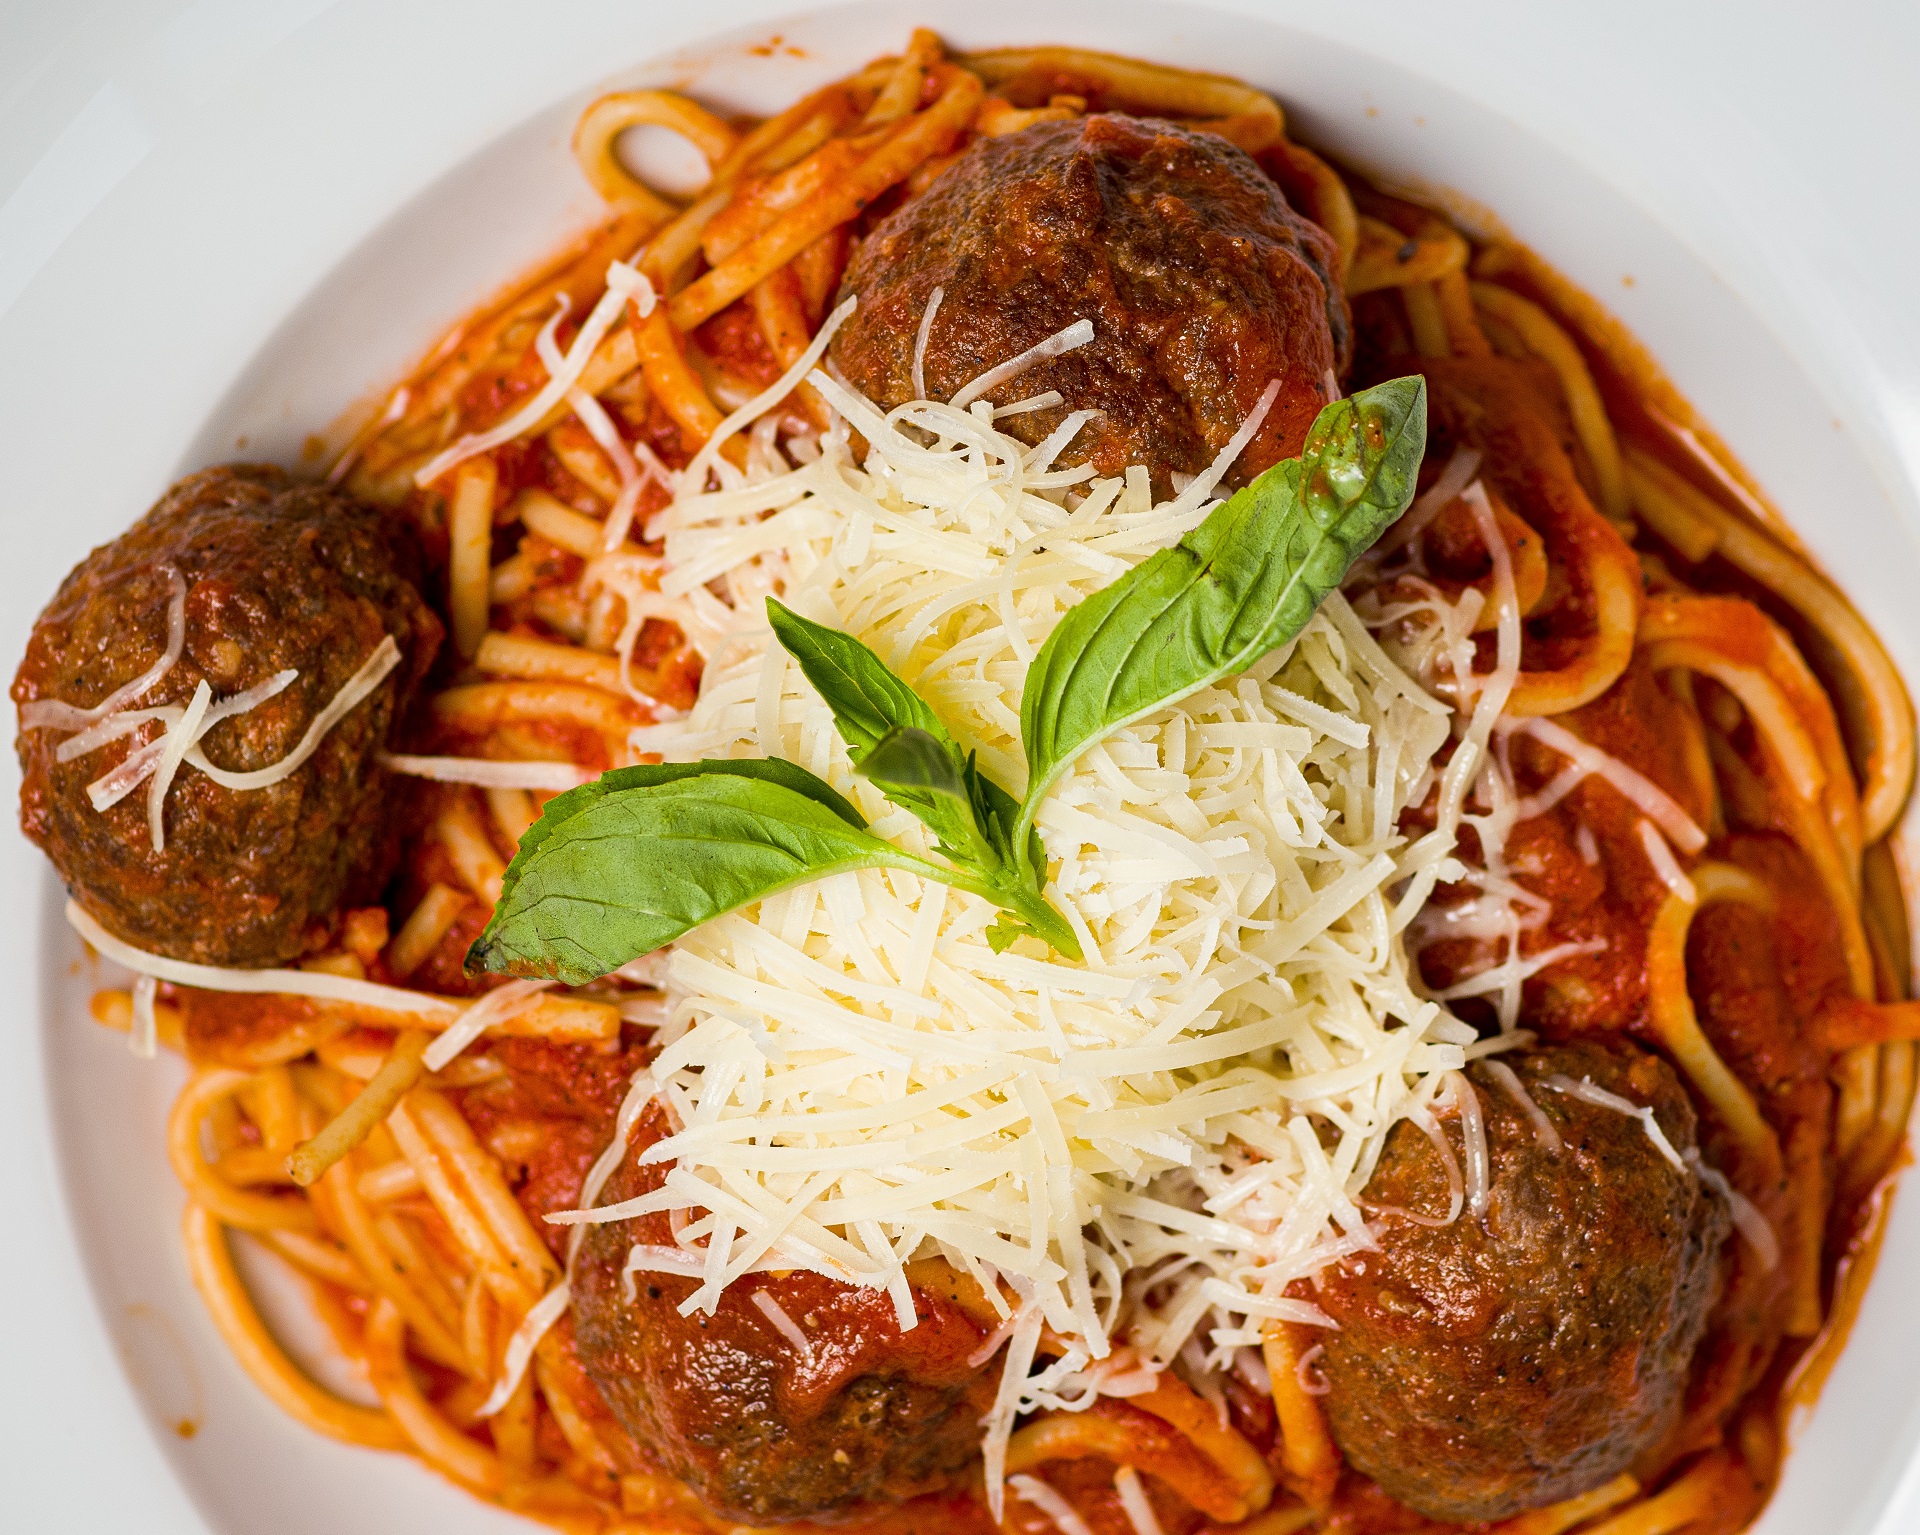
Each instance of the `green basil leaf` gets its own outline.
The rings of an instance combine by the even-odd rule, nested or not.
[[[920,731],[947,750],[955,770],[968,778],[975,811],[975,831],[1008,862],[1016,862],[1008,842],[1019,815],[1020,803],[1000,785],[976,770],[933,709],[865,644],[848,633],[812,622],[769,596],[766,610],[776,637],[833,712],[836,726],[857,769],[890,730]],[[869,773],[893,802],[913,812],[939,836],[952,857],[973,838],[955,842],[952,826],[929,818],[927,800],[903,784],[898,795]],[[1036,869],[1044,867],[1044,851],[1034,837],[1025,864]]]
[[[1004,952],[1016,938],[1026,934],[1034,935],[1068,959],[1077,962],[1084,958],[1083,948],[1071,925],[1045,897],[1022,879],[1016,871],[1009,871],[997,882],[991,883],[983,893],[1000,904],[1009,915],[1000,918],[986,930],[985,936],[994,953]]]
[[[852,869],[886,865],[959,884],[952,874],[875,838],[820,798],[775,780],[779,769],[799,773],[791,764],[752,763],[775,772],[735,773],[744,762],[694,764],[701,771],[603,789],[611,773],[594,786],[602,791],[565,809],[549,826],[546,816],[523,841],[492,919],[467,956],[467,968],[585,983],[661,946],[711,918],[805,880]],[[585,790],[555,800],[552,810]]]
[[[974,797],[969,792],[967,765],[959,759],[954,747],[922,729],[895,727],[878,739],[855,770],[876,784],[890,800],[912,811],[935,833],[946,856],[989,869],[1001,861],[978,819]]]
[[[880,786],[891,800],[913,810],[940,838],[940,850],[956,863],[977,873],[982,891],[1022,920],[999,919],[988,932],[988,941],[999,953],[1021,934],[1031,932],[1072,959],[1082,958],[1082,949],[1070,925],[1044,897],[1034,871],[1045,867],[1040,860],[1023,867],[1012,856],[1007,837],[1013,815],[1000,813],[987,802],[992,786],[978,771],[972,757],[960,762],[956,749],[922,730],[898,727],[879,739],[857,770]]]
[[[608,771],[590,783],[559,795],[549,802],[539,820],[522,837],[517,855],[505,874],[506,886],[511,887],[523,856],[535,848],[567,820],[611,792],[638,787],[648,787],[696,776],[729,775],[769,781],[811,798],[859,830],[867,824],[856,808],[822,780],[791,762],[775,759],[724,759],[687,763],[637,765]]]
[[[985,929],[984,936],[992,953],[997,955],[1005,952],[1018,939],[1029,931],[1026,927],[1002,917]]]
[[[776,638],[800,666],[803,674],[832,710],[835,722],[856,766],[883,736],[896,727],[918,729],[951,747],[952,739],[935,712],[867,646],[849,633],[811,622],[770,596],[765,605]]]
[[[1022,734],[1030,784],[1013,840],[1019,845],[1048,789],[1075,757],[1099,739],[1251,664],[1298,634],[1355,561],[1412,502],[1425,442],[1425,379],[1412,375],[1384,383],[1323,408],[1311,429],[1301,458],[1275,465],[1216,509],[1198,528],[1071,609],[1049,637],[1026,676],[1022,701]]]

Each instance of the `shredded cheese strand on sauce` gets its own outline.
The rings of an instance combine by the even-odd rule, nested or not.
[[[380,758],[381,765],[394,773],[437,781],[493,788],[562,792],[582,786],[597,776],[593,771],[567,762],[540,760],[504,760],[450,756],[432,756],[384,752]]]
[[[486,431],[464,437],[439,454],[415,474],[416,484],[424,489],[465,460],[519,438],[539,423],[553,408],[567,399],[598,345],[619,318],[630,300],[641,319],[650,314],[657,299],[651,284],[644,274],[617,260],[607,268],[605,292],[580,329],[557,371],[551,373],[548,383],[513,414]]]
[[[489,1028],[507,1021],[530,1009],[554,982],[546,979],[519,979],[509,981],[484,993],[457,1021],[430,1043],[420,1059],[428,1071],[441,1071]]]
[[[547,1291],[529,1310],[509,1339],[503,1354],[501,1375],[475,1414],[478,1419],[491,1418],[506,1406],[524,1377],[539,1342],[565,1312],[571,1300],[570,1284],[564,1278]]]
[[[218,967],[170,958],[140,949],[112,935],[75,900],[69,899],[64,910],[67,921],[98,954],[138,974],[181,986],[225,992],[293,995],[398,1013],[443,1018],[455,1017],[468,1009],[468,1002],[323,972],[277,968],[247,969]]]

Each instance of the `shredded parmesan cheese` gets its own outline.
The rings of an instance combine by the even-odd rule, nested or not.
[[[910,368],[910,383],[915,398],[925,398],[924,360],[932,326],[944,296],[944,287],[936,286],[931,292],[916,333]]]
[[[529,1310],[509,1340],[503,1355],[501,1375],[476,1413],[476,1417],[483,1419],[493,1416],[506,1406],[523,1378],[539,1342],[565,1312],[570,1302],[570,1284],[563,1279],[546,1292]]]
[[[206,759],[196,737],[186,753],[185,761],[229,790],[244,792],[269,787],[289,777],[314,753],[328,732],[375,690],[401,659],[400,649],[391,635],[386,636],[362,665],[313,720],[295,748],[277,762],[252,772],[234,772],[219,768]]]
[[[1668,842],[1651,820],[1643,818],[1636,825],[1637,834],[1655,873],[1671,892],[1691,904],[1697,901],[1697,893],[1693,883],[1680,866]]]
[[[778,404],[813,371],[837,331],[854,312],[858,302],[857,295],[850,295],[825,320],[802,355],[768,388],[736,409],[716,428],[690,462],[678,481],[682,489],[697,491],[705,488],[708,476],[719,466],[721,449],[735,434]]]
[[[366,442],[381,431],[403,419],[411,397],[411,390],[404,385],[393,391],[384,410],[369,428],[363,429],[338,457],[328,474],[325,483],[331,488],[341,484],[358,462]]]
[[[1429,1216],[1401,1207],[1382,1204],[1373,1207],[1384,1213],[1389,1213],[1430,1228],[1443,1228],[1457,1221],[1465,1203],[1465,1183],[1459,1162],[1441,1127],[1425,1105],[1418,1105],[1405,1115],[1427,1135],[1440,1159],[1448,1180],[1449,1200],[1447,1213],[1442,1217]]]
[[[1031,939],[996,955],[985,938],[997,912],[971,895],[887,870],[806,883],[706,924],[672,946],[659,1052],[630,1104],[660,1101],[674,1130],[642,1156],[669,1169],[658,1191],[592,1209],[632,1119],[600,1162],[573,1225],[665,1210],[676,1220],[674,1244],[635,1245],[626,1268],[698,1277],[690,1307],[709,1309],[740,1274],[800,1267],[887,1293],[904,1329],[916,1323],[905,1263],[942,1256],[1005,1306],[1003,1378],[985,1427],[986,1484],[998,1498],[1007,1437],[1020,1414],[1133,1389],[1195,1342],[1203,1372],[1228,1368],[1271,1318],[1326,1323],[1288,1284],[1375,1240],[1357,1200],[1395,1119],[1434,1100],[1476,1036],[1412,984],[1393,887],[1413,876],[1400,812],[1426,795],[1451,712],[1408,677],[1336,595],[1290,647],[1095,746],[1064,777],[1039,812],[1055,900],[1081,939],[1088,961],[1070,965]],[[768,569],[795,610],[858,634],[927,697],[993,776],[1017,794],[1024,782],[1017,709],[1027,666],[1066,609],[1201,522],[1231,454],[1173,500],[1155,505],[1144,470],[1101,480],[1090,467],[1055,468],[1063,433],[1032,449],[994,428],[991,409],[915,401],[886,414],[818,370],[809,379],[842,417],[817,445],[702,489],[690,475],[652,529],[667,541],[660,596],[688,600],[725,589],[697,704],[685,720],[640,727],[631,744],[675,760],[778,754],[824,777],[898,845],[933,856],[928,833],[854,773],[828,709],[770,638],[759,594]],[[1125,1371],[1100,1372],[1122,1337],[1137,1350]],[[1043,1328],[1066,1342],[1063,1355],[1035,1363]],[[871,446],[861,464],[848,451],[853,430]]]
[[[151,1059],[157,1054],[157,1018],[155,1010],[158,983],[152,975],[140,975],[136,980],[132,989],[132,1026],[130,1031],[129,1046],[131,1053],[140,1058]]]
[[[1043,1480],[1030,1474],[1021,1473],[1008,1478],[1007,1485],[1016,1495],[1042,1513],[1051,1521],[1060,1535],[1093,1535],[1090,1527],[1064,1496]]]
[[[401,1013],[444,1018],[463,1012],[468,1003],[320,971],[271,968],[259,969],[229,969],[173,959],[144,951],[113,936],[71,898],[64,909],[67,921],[100,955],[139,974],[179,985],[225,992],[295,995]]]
[[[798,1350],[804,1361],[810,1364],[815,1356],[812,1342],[771,1293],[763,1289],[753,1292],[752,1302],[782,1336]]]
[[[287,669],[240,693],[215,702],[205,678],[199,682],[187,704],[109,712],[61,744],[56,753],[57,761],[75,760],[156,720],[166,725],[162,735],[133,750],[113,769],[87,786],[93,809],[104,813],[149,778],[148,821],[153,851],[164,852],[164,801],[183,762],[232,791],[247,792],[269,787],[289,777],[312,755],[328,732],[375,690],[402,658],[398,646],[389,634],[313,720],[294,749],[278,761],[262,769],[242,773],[219,768],[206,757],[200,743],[207,733],[226,720],[247,713],[283,691],[299,674]],[[112,696],[131,702],[140,694],[124,689]],[[169,668],[160,668],[150,674],[156,678]]]
[[[1277,378],[1269,381],[1250,414],[1207,468],[1180,489],[1169,509],[1176,515],[1207,500],[1263,423],[1279,392],[1280,382]]]
[[[1045,409],[1063,403],[1063,398],[1057,390],[1049,390],[1040,394],[1028,397],[1005,406],[995,407],[992,412],[992,419],[997,420],[1013,415]]]
[[[657,1096],[657,1086],[649,1069],[642,1068],[632,1079],[617,1116],[614,1136],[589,1170],[583,1183],[582,1206],[587,1210],[592,1210],[603,1187],[624,1158],[632,1132],[641,1115]]]
[[[1575,846],[1583,862],[1590,867],[1596,866],[1602,861],[1597,839],[1590,826],[1584,822],[1579,822],[1575,829]]]
[[[619,491],[606,519],[601,536],[601,546],[608,551],[620,549],[626,538],[639,498],[649,477],[655,477],[670,490],[671,482],[656,456],[643,444],[628,445],[599,401],[575,384],[568,387],[565,402],[614,465],[619,482]],[[560,293],[555,313],[537,335],[534,350],[553,380],[565,374],[568,364],[557,348],[557,326],[572,306],[568,296]],[[536,421],[528,430],[538,429]]]
[[[114,768],[87,786],[89,801],[96,812],[103,812],[121,801],[153,773],[169,745],[167,733],[133,750]],[[162,710],[136,711],[147,718],[164,717]],[[182,712],[175,706],[164,713],[177,719]]]
[[[566,400],[597,347],[631,300],[642,318],[650,313],[656,298],[648,278],[632,267],[616,260],[607,267],[605,292],[580,329],[557,371],[551,371],[548,383],[512,415],[485,432],[464,437],[431,460],[416,475],[416,484],[424,489],[463,461],[512,441],[534,428],[549,412]]]
[[[490,990],[464,1012],[458,1020],[430,1043],[421,1058],[427,1070],[436,1072],[444,1069],[488,1028],[507,1021],[529,1009],[554,982],[547,979],[516,979]]]
[[[1016,377],[1041,360],[1062,355],[1090,343],[1094,337],[1093,321],[1082,318],[1020,353],[985,371],[955,394],[950,402],[953,408],[962,409],[1000,385]]]
[[[578,588],[601,619],[613,601],[621,602],[625,622],[613,648],[618,659],[620,686],[636,701],[649,702],[632,677],[632,653],[648,616],[678,617],[658,610],[659,599],[649,586],[657,562],[626,543],[642,492],[651,480],[671,492],[676,480],[644,441],[626,442],[603,405],[574,382],[579,372],[557,349],[556,328],[571,305],[563,293],[554,314],[536,337],[535,352],[549,372],[550,384],[566,381],[565,402],[614,465],[620,488],[596,539],[598,553],[584,569]],[[651,310],[651,289],[639,307],[643,316]],[[526,433],[539,428],[540,419],[525,421]],[[683,629],[692,636],[695,627],[682,622]]]
[[[1545,787],[1523,803],[1522,818],[1549,810],[1586,776],[1599,776],[1625,797],[1684,853],[1697,854],[1707,842],[1706,834],[1666,792],[1619,759],[1589,744],[1552,719],[1534,717],[1501,722],[1502,734],[1527,734],[1569,760],[1569,766]]]
[[[1562,1150],[1563,1144],[1554,1126],[1527,1090],[1524,1084],[1510,1066],[1501,1061],[1490,1060],[1485,1063],[1485,1069],[1503,1089],[1528,1118],[1534,1131],[1536,1142],[1544,1149],[1555,1155]]]
[[[594,780],[595,772],[570,763],[549,761],[508,761],[447,756],[424,756],[383,752],[379,761],[391,772],[439,781],[491,788],[563,792]]]
[[[1602,1088],[1585,1078],[1577,1081],[1560,1072],[1544,1079],[1542,1085],[1590,1104],[1641,1120],[1649,1139],[1664,1158],[1678,1170],[1685,1171],[1687,1165],[1659,1124],[1651,1105],[1639,1105],[1624,1097]]]
[[[1685,1154],[1686,1163],[1704,1183],[1727,1201],[1734,1227],[1753,1250],[1764,1271],[1770,1272],[1778,1266],[1781,1256],[1777,1237],[1769,1221],[1755,1205],[1735,1188],[1720,1170],[1706,1163],[1697,1148],[1690,1147]]]
[[[116,690],[98,704],[84,709],[58,700],[35,700],[20,706],[20,719],[23,729],[50,728],[80,731],[119,712],[149,692],[175,665],[184,647],[186,583],[178,569],[167,567],[170,589],[168,609],[168,639],[163,653],[146,672]]]
[[[1456,1073],[1450,1080],[1450,1092],[1461,1121],[1463,1136],[1465,1209],[1476,1220],[1486,1215],[1491,1189],[1490,1155],[1485,1131],[1484,1118],[1476,1090],[1463,1073]]]
[[[1510,1035],[1517,1025],[1523,983],[1540,969],[1585,948],[1572,944],[1524,954],[1523,939],[1547,921],[1549,905],[1518,882],[1506,862],[1505,845],[1523,810],[1494,731],[1519,673],[1521,634],[1511,558],[1482,485],[1475,479],[1450,498],[1463,501],[1473,515],[1492,564],[1492,599],[1497,616],[1495,666],[1487,673],[1476,673],[1474,631],[1483,599],[1471,588],[1459,602],[1448,602],[1425,577],[1418,539],[1406,545],[1408,563],[1394,573],[1393,589],[1414,591],[1414,599],[1386,604],[1369,592],[1361,605],[1366,623],[1381,633],[1396,659],[1434,689],[1452,693],[1461,708],[1452,721],[1456,747],[1440,778],[1435,827],[1409,853],[1403,864],[1413,872],[1396,901],[1395,923],[1407,925],[1415,953],[1442,937],[1476,939],[1499,955],[1435,997],[1443,1002],[1471,996],[1491,996],[1503,1032]],[[1473,828],[1482,853],[1479,866],[1468,865],[1453,852],[1462,826]],[[1473,891],[1467,901],[1428,905],[1428,899],[1442,879]],[[1474,459],[1456,454],[1429,497],[1478,466]]]
[[[1476,480],[1482,456],[1480,451],[1464,446],[1458,447],[1432,486],[1418,496],[1407,512],[1383,537],[1370,556],[1375,561],[1415,541],[1439,512],[1458,498]]]
[[[1115,1474],[1114,1487],[1135,1535],[1163,1535],[1163,1531],[1137,1472],[1131,1466],[1123,1466]]]
[[[147,816],[152,848],[157,853],[165,851],[164,803],[174,777],[188,749],[197,738],[212,701],[211,685],[202,677],[179,719],[170,725],[162,740],[162,749],[155,763],[148,792]]]

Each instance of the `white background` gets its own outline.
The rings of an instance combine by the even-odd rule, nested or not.
[[[185,447],[166,410],[141,410],[142,398],[217,397],[284,311],[289,274],[316,283],[358,235],[504,126],[662,49],[782,8],[743,0],[586,0],[521,6],[492,0],[382,5],[360,0],[0,1],[0,520],[8,563],[0,579],[0,658],[18,655],[34,612],[78,554],[70,521],[101,484],[163,484]],[[1910,3],[1771,4],[1670,0],[1578,5],[1502,0],[1369,0],[1360,4],[1222,3],[1360,46],[1485,104],[1592,168],[1677,235],[1798,361],[1889,495],[1911,516],[1920,479],[1920,301],[1912,290],[1920,237],[1920,7]],[[37,1018],[23,1005],[0,1025],[0,1530],[200,1532],[202,1526],[146,1432],[86,1289],[52,1159]],[[116,375],[111,295],[92,305],[62,272],[159,295],[211,261],[226,275],[226,300],[212,319],[199,307],[170,339],[168,371],[145,379]],[[275,175],[233,175],[228,194],[259,215],[207,251],[159,193],[184,165],[218,179],[264,141],[274,148]],[[35,969],[33,863],[8,839],[0,961],[15,976]],[[1908,1474],[1881,1529],[1920,1530],[1920,1474]],[[1080,39],[1098,34],[1099,4],[1054,6]],[[10,803],[17,781],[8,761],[0,796]]]

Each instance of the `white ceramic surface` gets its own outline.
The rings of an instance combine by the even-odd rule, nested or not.
[[[1489,208],[1632,326],[1725,435],[1920,678],[1920,511],[1902,465],[1920,449],[1920,305],[1890,284],[1882,240],[1920,237],[1910,213],[1863,201],[1887,138],[1798,123],[1793,134],[1725,104],[1816,57],[1864,86],[1920,62],[1920,29],[1893,30],[1893,54],[1829,52],[1788,13],[1737,38],[1737,81],[1684,58],[1710,6],[1684,3],[1538,19],[1493,0],[1438,10],[1391,0],[1350,19],[1291,2],[1209,12],[1135,0],[866,4],[796,16],[782,3],[372,6],[203,0],[187,8],[104,7],[97,28],[30,78],[0,75],[0,189],[39,119],[20,105],[75,80],[75,48],[104,58],[105,83],[74,97],[0,210],[0,429],[12,567],[0,588],[0,650],[16,655],[35,609],[84,549],[118,531],[175,473],[239,453],[296,461],[303,439],[392,375],[468,305],[592,214],[564,148],[573,112],[607,83],[676,82],[732,107],[764,110],[898,42],[914,20],[935,25],[957,45],[1068,40],[1239,73],[1277,91],[1304,135],[1380,171],[1455,188]],[[0,1049],[0,1147],[21,1171],[1,1195],[12,1262],[0,1265],[0,1525],[8,1529],[271,1530],[281,1535],[525,1529],[401,1460],[337,1447],[294,1427],[257,1396],[220,1347],[189,1288],[174,1236],[180,1200],[159,1145],[178,1066],[132,1062],[121,1041],[84,1022],[87,974],[36,855],[15,837],[4,843],[6,957],[33,979]],[[1920,1435],[1920,1315],[1903,1298],[1920,1278],[1920,1205],[1902,1201],[1855,1339],[1800,1443],[1765,1532],[1920,1528],[1908,1467]],[[297,1349],[319,1346],[295,1305],[281,1310]],[[0,10],[0,55],[30,19]]]

